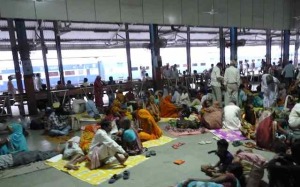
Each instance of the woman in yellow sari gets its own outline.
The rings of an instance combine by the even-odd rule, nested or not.
[[[119,100],[115,99],[112,105],[110,110],[111,114],[112,114],[117,117],[121,118],[125,116],[129,118],[131,121],[132,117],[131,113],[126,110],[127,109],[122,109],[122,108],[121,104]]]
[[[171,101],[171,96],[169,95],[167,96],[163,99],[162,100],[160,103],[160,111],[161,117],[170,118],[177,118],[178,116],[178,109]]]
[[[155,121],[151,114],[145,109],[141,109],[137,111],[137,116],[140,123],[140,127],[141,131],[138,134],[141,140],[141,141],[145,141],[157,139],[161,137],[162,135],[162,131]]]

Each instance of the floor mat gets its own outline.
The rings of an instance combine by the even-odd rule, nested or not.
[[[110,178],[115,174],[118,174],[128,169],[141,163],[148,159],[143,155],[139,155],[137,156],[130,156],[126,162],[127,167],[124,167],[119,164],[110,164],[103,167],[99,169],[94,170],[90,170],[87,166],[86,168],[86,162],[84,162],[80,164],[77,165],[80,166],[79,170],[75,171],[76,170],[65,170],[64,165],[68,162],[66,161],[61,159],[57,162],[47,162],[45,163],[61,171],[63,171],[69,174],[74,177],[93,185],[98,185],[103,182]]]
[[[9,169],[1,170],[0,173],[0,179],[8,178],[17,176],[22,175],[29,173],[35,172],[41,170],[47,169],[50,168],[49,166],[44,163],[44,161],[40,161],[38,162],[32,163],[30,164],[17,167]]]
[[[180,136],[195,135],[201,134],[206,132],[205,130],[201,128],[199,129],[183,129],[169,126],[168,124],[165,128],[165,130],[169,133],[174,136]]]
[[[143,143],[143,147],[149,148],[151,147],[160,146],[170,142],[174,140],[175,140],[175,138],[171,138],[166,136],[163,136],[158,139],[156,140],[151,140],[144,142]]]
[[[216,136],[221,139],[225,139],[230,142],[235,141],[243,140],[247,139],[247,138],[243,136],[241,132],[238,130],[236,131],[228,129],[217,129],[215,130],[210,130],[210,132],[214,134]]]

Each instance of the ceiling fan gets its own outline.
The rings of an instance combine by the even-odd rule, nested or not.
[[[207,12],[203,12],[203,13],[213,15],[218,14],[218,13],[214,8],[214,4],[212,4],[212,6],[211,10]]]

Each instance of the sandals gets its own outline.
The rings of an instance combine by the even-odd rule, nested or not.
[[[127,170],[126,169],[123,173],[123,178],[124,180],[128,180],[130,176],[130,172]]]
[[[179,142],[174,144],[173,143],[172,148],[177,149],[181,146],[186,144],[182,142]]]
[[[156,151],[155,150],[151,150],[145,153],[147,154],[145,155],[147,158],[152,156],[156,156]]]
[[[111,184],[115,183],[115,182],[121,178],[122,178],[122,174],[115,174],[109,179],[108,183]]]

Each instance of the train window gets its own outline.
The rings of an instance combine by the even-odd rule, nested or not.
[[[132,71],[138,71],[138,67],[132,67],[132,69],[131,67]]]
[[[197,66],[197,63],[193,63],[192,66]]]
[[[149,70],[149,66],[146,66],[146,70]]]
[[[75,75],[75,71],[65,71],[65,75],[67,76],[70,75]]]
[[[78,70],[78,74],[81,75],[85,74],[84,73],[82,69],[80,70]]]
[[[206,66],[206,63],[200,63],[200,66]]]
[[[187,64],[183,64],[183,67],[187,67]]]
[[[59,73],[57,72],[49,72],[49,77],[59,76]]]

